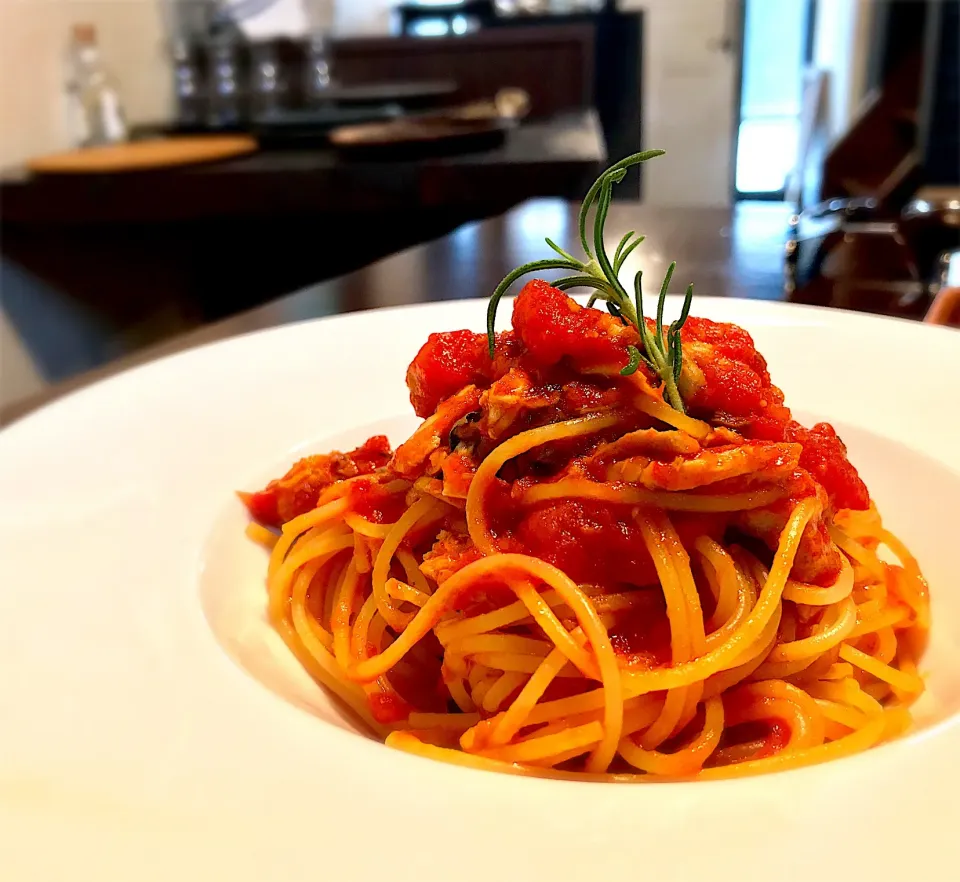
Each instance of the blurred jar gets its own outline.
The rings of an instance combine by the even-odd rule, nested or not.
[[[273,115],[281,109],[286,86],[282,74],[277,43],[273,41],[265,41],[252,44],[250,48],[251,70],[251,92],[253,115],[259,117]]]
[[[231,30],[225,30],[212,36],[207,45],[208,69],[208,103],[207,122],[213,128],[232,128],[239,125],[241,117],[240,62],[240,45],[235,33]]]
[[[213,13],[211,3],[206,0],[161,0],[160,11],[164,21],[172,68],[174,96],[176,104],[176,116],[178,123],[190,128],[201,127],[204,121],[204,80],[201,45],[207,33],[207,26]]]
[[[307,23],[307,34],[304,46],[302,90],[305,102],[308,106],[323,103],[326,99],[326,94],[333,83],[333,65],[331,40],[329,34],[332,23],[332,4],[327,0],[303,0]]]
[[[128,128],[120,96],[119,82],[103,65],[100,56],[95,27],[89,24],[78,24],[73,26],[68,55],[69,69],[67,87],[72,142],[77,146],[89,146],[121,142],[128,138]]]
[[[202,90],[202,79],[199,64],[198,51],[184,38],[174,38],[171,44],[171,55],[173,67],[175,100],[177,107],[177,119],[180,124],[191,127],[199,125],[203,121]]]
[[[309,35],[305,45],[303,90],[305,102],[309,105],[321,103],[326,99],[326,94],[333,83],[332,74],[332,68],[329,36],[323,31],[315,31]]]

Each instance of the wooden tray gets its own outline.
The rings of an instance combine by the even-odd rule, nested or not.
[[[226,159],[252,153],[259,147],[256,140],[246,136],[192,136],[146,140],[81,149],[40,157],[27,162],[27,169],[37,174],[66,174],[107,173],[165,168]]]
[[[389,151],[393,149],[418,145],[440,144],[459,145],[481,142],[497,143],[503,140],[505,132],[515,124],[511,121],[496,119],[462,120],[443,118],[432,118],[426,119],[409,118],[385,122],[368,123],[341,127],[330,132],[329,139],[332,144],[341,149],[362,151]]]

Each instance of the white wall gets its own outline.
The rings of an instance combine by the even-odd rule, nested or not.
[[[673,205],[728,205],[731,198],[733,136],[735,121],[735,56],[719,47],[733,7],[727,0],[625,0],[621,9],[645,9],[643,59],[643,146],[666,149],[667,154],[645,178],[645,200],[650,203]]]
[[[337,34],[365,35],[384,34],[390,32],[391,18],[391,7],[397,5],[391,0],[335,0],[334,27]]]

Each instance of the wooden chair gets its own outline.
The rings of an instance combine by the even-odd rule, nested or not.
[[[939,260],[940,269],[939,276],[940,287],[927,312],[924,321],[937,324],[954,326],[960,328],[960,248],[942,253]]]
[[[923,321],[930,323],[953,326],[960,328],[960,287],[944,287],[937,293]]]

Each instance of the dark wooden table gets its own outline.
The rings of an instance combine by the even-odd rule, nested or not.
[[[54,386],[39,395],[13,405],[0,412],[0,423],[9,421],[65,393],[138,364],[194,346],[285,323],[360,310],[411,303],[487,296],[506,273],[522,263],[548,255],[543,236],[575,248],[577,204],[560,200],[531,200],[499,217],[465,225],[446,236],[379,261],[363,269],[309,287],[233,317],[195,330]],[[662,208],[625,202],[613,204],[606,226],[612,237],[631,229],[645,233],[648,237],[624,272],[641,261],[648,278],[659,280],[670,260],[678,260],[674,289],[680,293],[691,280],[701,295],[778,299],[783,297],[783,247],[789,208],[780,204],[741,204],[732,209]]]
[[[526,123],[511,131],[497,148],[397,160],[392,158],[349,159],[329,149],[270,151],[217,164],[145,173],[46,177],[14,172],[0,178],[0,249],[4,311],[36,358],[44,376],[57,382],[187,330],[239,313],[302,287],[364,267],[390,254],[438,237],[469,221],[495,216],[534,196],[580,197],[608,157],[596,112],[585,110]]]

